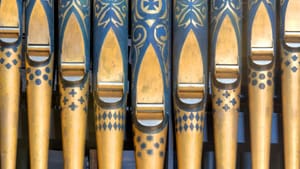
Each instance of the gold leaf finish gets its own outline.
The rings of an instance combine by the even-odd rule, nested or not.
[[[64,169],[82,169],[84,165],[85,142],[86,134],[86,127],[88,103],[88,91],[89,79],[86,80],[82,86],[74,87],[68,87],[64,88],[61,82],[59,86],[61,96],[60,101],[62,109],[61,112],[62,125],[63,147],[64,165]]]
[[[1,0],[0,7],[0,27],[4,26],[17,27],[19,26],[19,16],[17,15],[18,13],[17,1],[15,0]]]
[[[111,29],[110,29],[107,34],[103,44],[99,59],[99,66],[98,79],[99,81],[110,82],[123,82],[123,62],[121,50],[116,36],[113,30]]]
[[[64,33],[63,41],[62,46],[62,52],[61,56],[62,62],[82,62],[86,61],[84,59],[85,54],[84,49],[84,42],[81,29],[78,22],[76,16],[75,18],[75,14],[72,13],[66,26]]]
[[[239,96],[240,92],[240,85],[236,89],[228,90],[219,89],[213,86],[212,89],[214,94],[213,99],[213,109],[214,135],[214,139],[216,154],[216,169],[232,169],[236,168],[237,139],[238,115],[238,111],[240,104]]]
[[[274,50],[273,31],[270,18],[270,15],[267,10],[265,3],[261,2],[256,12],[253,22],[251,36],[251,48],[249,62],[249,82],[248,86],[249,94],[250,129],[251,139],[251,149],[252,169],[269,169],[270,152],[271,132],[271,128],[273,108],[274,86],[274,57],[275,59]],[[269,67],[263,67],[267,65]],[[262,70],[258,69],[261,68]]]
[[[32,169],[44,169],[48,168],[48,154],[49,144],[50,122],[51,105],[52,97],[52,84],[53,70],[51,65],[53,65],[53,57],[52,55],[49,65],[37,67],[32,67],[26,62],[27,71],[28,71],[26,79],[27,79],[27,102],[28,116],[29,130],[30,152],[30,165]],[[52,68],[50,70],[49,66]]]
[[[296,169],[300,168],[300,153],[299,155],[300,149],[300,111],[299,107],[300,97],[300,76],[299,69],[300,69],[298,61],[292,58],[300,58],[300,53],[294,52],[289,52],[282,49],[281,55],[282,59],[281,68],[283,72],[281,77],[282,85],[282,95],[283,117],[283,122],[284,144],[284,149],[285,169]]]
[[[125,118],[125,108],[113,109],[108,109],[100,108],[98,105],[96,108],[96,117],[95,115],[96,123],[96,135],[97,139],[98,163],[98,169],[121,169],[122,162],[123,144],[124,140]]]
[[[267,12],[267,10],[264,4],[265,3],[260,3],[255,16],[252,28],[251,41],[251,46],[254,47],[273,47],[272,32],[272,28],[269,16]]]
[[[273,69],[263,71],[259,71],[251,70],[249,77],[250,81],[248,86],[249,90],[249,100],[250,122],[251,139],[252,167],[254,169],[269,169],[270,150],[271,132],[271,125],[273,109],[273,98],[274,88],[273,73],[274,75]]]
[[[182,48],[182,51],[180,55],[179,65],[178,72],[178,83],[203,83],[204,79],[203,74],[203,67],[201,51],[194,32],[191,30],[188,34]]]
[[[46,14],[40,1],[38,0],[34,6],[32,10],[32,13],[30,18],[28,34],[28,44],[50,44],[49,33],[48,20],[46,16]],[[37,35],[38,33],[38,37]]]
[[[152,45],[150,45],[147,50],[146,49],[145,55],[141,64],[137,83],[137,103],[163,103],[163,82],[161,70],[159,62],[155,52]]]
[[[215,64],[237,64],[238,62],[238,46],[237,41],[236,34],[229,16],[226,16],[223,21],[222,25],[218,34],[218,37],[216,45]]]
[[[176,108],[176,113],[175,117],[177,120],[177,122],[175,126],[176,128],[176,141],[177,151],[178,165],[178,169],[200,169],[201,167],[202,154],[203,140],[204,118],[205,114],[204,110],[192,112],[187,112],[177,107]]]
[[[288,5],[286,10],[285,21],[285,31],[295,31],[299,32],[300,31],[300,27],[299,16],[296,14],[299,13],[300,7],[300,1],[298,0],[289,0]]]
[[[136,168],[141,169],[162,169],[164,168],[165,152],[166,147],[167,143],[167,132],[168,130],[167,125],[160,131],[156,133],[146,133],[141,131],[134,125],[133,124],[134,140],[135,150],[136,164]]]
[[[20,91],[20,73],[19,68],[21,64],[21,61],[18,55],[21,55],[22,45],[18,45],[16,52],[12,48],[8,48],[3,51],[0,50],[0,58],[6,58],[5,64],[0,64],[0,138],[0,142],[1,148],[0,146],[1,160],[1,168],[10,169],[16,169],[17,146],[18,126],[19,105]],[[5,65],[12,64],[12,60],[18,60],[17,64],[9,68]],[[8,54],[11,54],[9,58],[5,56]]]

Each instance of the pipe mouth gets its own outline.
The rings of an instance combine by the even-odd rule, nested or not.
[[[239,78],[239,65],[235,64],[216,64],[215,70],[215,74],[216,80],[218,83],[227,85],[229,84],[233,84],[237,82]]]
[[[65,81],[74,82],[83,80],[86,73],[85,70],[85,63],[83,62],[62,62],[61,65],[61,71],[62,77]]]
[[[143,126],[148,127],[152,127],[159,126],[163,121],[165,117],[164,110],[164,104],[162,103],[149,103],[145,104],[137,104],[136,109],[136,118],[138,123]]]
[[[195,104],[199,104],[204,98],[205,92],[205,84],[199,83],[179,83],[177,87],[177,94],[179,99],[182,103],[191,105]]]
[[[5,42],[3,43],[7,43],[9,44],[17,42],[20,37],[20,28],[18,27],[14,27],[0,26],[0,41]]]
[[[124,89],[124,83],[122,82],[108,82],[100,81],[102,82],[98,82],[97,87],[97,93],[98,97],[102,102],[107,103],[116,103],[121,101],[124,94],[123,95]]]

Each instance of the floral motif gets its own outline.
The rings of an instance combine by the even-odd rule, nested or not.
[[[175,17],[178,23],[179,28],[180,27],[184,27],[185,28],[189,26],[189,25],[193,25],[195,27],[200,27],[204,25],[204,21],[206,18],[207,9],[206,2],[201,0],[177,0],[175,3]]]
[[[271,8],[275,8],[275,4],[274,6],[275,3],[272,3],[271,0],[253,0],[255,1],[250,1],[248,2],[249,6],[248,4],[250,10],[254,5],[257,5],[262,2],[265,1],[265,3],[270,5],[271,6],[273,7]]]
[[[232,19],[233,24],[234,24],[238,25],[241,21],[242,20],[241,15],[241,11],[242,7],[241,0],[214,0],[212,5],[213,15],[211,21],[211,23],[215,24],[214,28],[213,26],[213,34],[217,34],[218,23],[224,21],[220,19],[223,17],[221,16],[230,14],[231,15],[233,20]],[[239,26],[236,26],[237,30],[238,36],[241,34],[241,30]]]
[[[94,5],[95,15],[98,20],[98,26],[102,26],[105,27],[110,23],[111,23],[116,27],[122,26],[124,25],[127,13],[127,7],[128,5],[126,0],[96,0]]]

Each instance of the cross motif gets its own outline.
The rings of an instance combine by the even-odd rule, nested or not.
[[[83,104],[85,100],[84,100],[82,96],[81,95],[80,99],[77,100],[82,104]]]
[[[219,107],[221,105],[223,101],[219,98],[218,98],[216,102],[216,103]]]
[[[230,94],[226,89],[225,93],[221,94],[226,98],[227,98],[231,95]]]
[[[69,100],[68,100],[66,96],[65,96],[63,100],[64,104],[65,106]]]
[[[226,104],[224,104],[226,105],[222,107],[225,111],[226,112],[231,108]]]
[[[230,102],[231,102],[233,106],[237,103],[234,97]]]
[[[144,6],[148,8],[148,10],[154,10],[158,8],[159,6],[159,1],[157,0],[145,0],[144,2]]]
[[[73,111],[79,106],[75,105],[75,103],[73,101],[71,105],[69,105],[69,108]]]
[[[73,89],[72,88],[71,92],[68,93],[73,97],[78,93]]]

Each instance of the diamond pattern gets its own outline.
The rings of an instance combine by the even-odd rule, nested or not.
[[[103,112],[98,114],[98,115],[96,116],[101,117],[97,119],[97,123],[101,125],[105,125],[106,126],[104,129],[104,127],[101,129],[105,131],[107,129],[109,131],[115,130],[119,130],[120,131],[124,129],[124,125],[123,124],[124,122],[121,115],[122,113],[114,111],[113,112],[109,111],[103,111]]]
[[[9,51],[8,51],[4,54],[8,57],[11,57],[12,53]]]
[[[175,131],[181,133],[181,132],[194,131],[196,132],[199,131],[199,127],[205,123],[203,123],[204,119],[204,115],[203,112],[193,112],[177,111],[176,115],[175,124]]]
[[[295,61],[299,58],[295,55],[293,55],[292,58],[293,61]]]
[[[3,64],[5,60],[6,59],[0,58],[0,63]]]
[[[190,120],[193,120],[194,118],[194,114],[192,112],[189,117]]]
[[[186,114],[184,114],[183,119],[185,121],[187,121],[188,118]]]
[[[222,107],[225,111],[226,112],[231,108],[226,104]]]
[[[4,66],[8,69],[9,69],[13,66],[9,63],[8,63]]]

